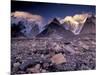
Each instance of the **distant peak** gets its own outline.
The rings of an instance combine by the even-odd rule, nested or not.
[[[55,17],[52,21],[52,23],[60,24],[59,20],[56,18]]]

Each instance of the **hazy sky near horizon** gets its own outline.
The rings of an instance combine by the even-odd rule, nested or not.
[[[17,11],[21,11],[28,12],[34,14],[40,15],[46,19],[47,20],[48,20],[55,17],[64,18],[66,16],[71,16],[69,15],[73,16],[72,15],[84,12],[85,13],[90,12],[94,14],[96,13],[95,9],[96,11],[96,6],[85,5],[81,5],[69,4],[64,4],[52,3],[48,3],[36,2],[32,2],[18,1],[12,1],[11,4],[11,12]]]

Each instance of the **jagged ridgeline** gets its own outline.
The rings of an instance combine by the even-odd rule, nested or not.
[[[86,13],[87,14],[76,14],[73,16],[66,16],[64,19],[58,20],[58,18],[51,19],[53,20],[50,23],[46,24],[43,25],[43,21],[41,16],[37,15],[33,15],[29,13],[24,12],[20,12],[16,11],[17,12],[13,12],[11,16],[11,31],[12,37],[22,37],[27,38],[42,37],[49,37],[59,39],[67,38],[75,36],[81,34],[95,33],[96,31],[96,27],[95,22],[96,18],[95,15]]]

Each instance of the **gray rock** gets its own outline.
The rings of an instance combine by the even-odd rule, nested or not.
[[[20,63],[18,62],[17,62],[12,65],[15,67],[19,67]]]
[[[48,72],[44,69],[43,68],[41,72],[43,73]]]
[[[83,47],[83,48],[88,50],[89,48],[90,47],[81,41],[79,41],[79,46]]]
[[[77,53],[76,52],[73,47],[74,46],[66,45],[64,47],[65,50],[73,54]]]
[[[19,66],[20,70],[24,70],[30,66],[34,65],[41,62],[40,60],[29,59],[28,61],[27,59],[27,61],[23,63]]]

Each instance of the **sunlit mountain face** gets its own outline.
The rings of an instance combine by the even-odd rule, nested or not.
[[[67,29],[71,30],[75,35],[76,33],[76,35],[80,33],[81,30],[88,18],[89,18],[93,15],[92,14],[86,13],[84,14],[76,14],[72,16],[66,16],[63,20],[62,18],[61,23],[65,25],[66,28],[67,26]]]

